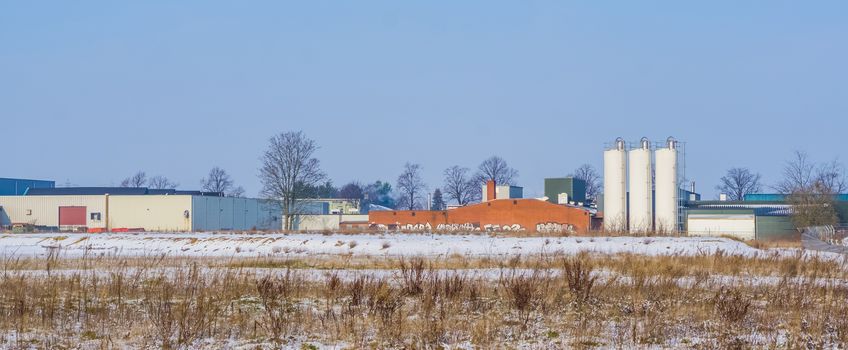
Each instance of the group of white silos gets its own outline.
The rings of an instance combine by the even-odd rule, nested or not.
[[[606,231],[641,233],[655,231],[668,233],[677,231],[678,213],[678,188],[677,143],[674,138],[669,137],[664,147],[654,150],[649,140],[643,137],[635,148],[629,150],[624,140],[618,137],[612,147],[604,151],[604,201],[603,205],[604,227]]]

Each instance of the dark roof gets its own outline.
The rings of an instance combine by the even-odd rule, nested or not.
[[[24,195],[31,196],[60,195],[103,195],[107,194],[116,195],[144,195],[148,194],[148,188],[105,187],[59,187],[55,188],[30,188]]]
[[[171,194],[182,195],[204,196],[217,197],[224,197],[224,193],[220,192],[210,192],[200,191],[180,190],[176,190]]]
[[[140,188],[118,187],[59,187],[57,188],[29,188],[25,195],[30,196],[71,195],[103,195],[107,194],[114,195],[182,195],[205,196],[224,196],[219,192],[185,191],[180,191],[172,189],[151,189],[142,187]]]

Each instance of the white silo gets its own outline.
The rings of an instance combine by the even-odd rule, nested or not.
[[[623,231],[627,229],[626,204],[626,154],[625,143],[621,138],[617,138],[612,148],[604,151],[604,198],[603,208],[604,218],[603,222],[605,231]]]
[[[629,151],[629,226],[631,233],[648,232],[653,229],[652,200],[652,176],[651,145],[648,139],[643,137],[640,142],[640,147]]]
[[[656,149],[655,154],[656,169],[655,173],[655,231],[669,233],[677,232],[678,216],[678,182],[677,143],[674,138],[668,137],[665,148]]]

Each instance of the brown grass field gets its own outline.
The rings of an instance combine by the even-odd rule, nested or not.
[[[0,348],[25,349],[110,349],[117,348],[174,349],[272,349],[281,348],[304,349],[327,348],[366,349],[513,348],[548,349],[573,348],[730,348],[842,348],[848,341],[848,270],[843,260],[798,253],[768,253],[752,258],[722,254],[688,256],[594,255],[536,255],[500,259],[483,257],[403,258],[338,256],[315,258],[263,258],[239,259],[175,257],[5,258],[0,264]]]

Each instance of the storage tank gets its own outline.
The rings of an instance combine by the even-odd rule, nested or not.
[[[603,212],[604,218],[603,222],[605,231],[624,231],[627,227],[627,221],[626,212],[627,208],[626,197],[626,155],[625,142],[620,138],[618,138],[611,149],[605,150],[604,155],[604,177]]]
[[[640,147],[629,151],[629,228],[631,232],[637,233],[650,232],[653,228],[652,201],[652,173],[651,146],[650,142],[647,138],[643,137],[640,142]]]
[[[678,188],[677,143],[674,138],[668,137],[665,148],[656,149],[655,154],[656,169],[655,172],[655,228],[657,232],[672,233],[677,232],[678,226],[678,199],[679,193]]]

